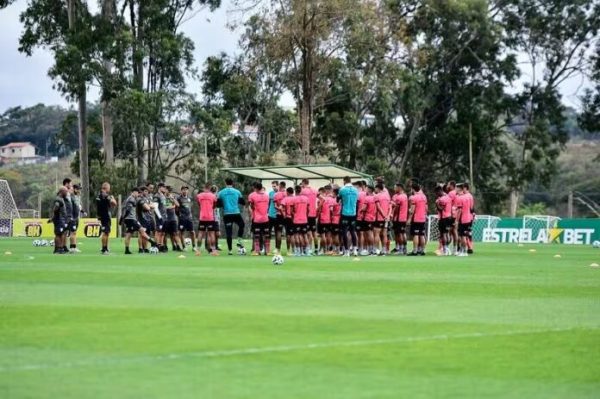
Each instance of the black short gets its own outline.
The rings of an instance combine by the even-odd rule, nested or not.
[[[425,236],[425,222],[420,223],[414,222],[412,222],[410,228],[410,234],[413,236]]]
[[[357,231],[364,232],[372,230],[372,222],[370,222],[363,220],[359,220],[357,221],[356,222],[356,229]]]
[[[104,234],[109,235],[111,231],[111,227],[112,223],[111,224],[111,219],[102,219],[100,220],[101,228],[101,233]]]
[[[62,235],[68,231],[68,223],[62,222],[58,221],[60,222],[54,222],[54,232],[55,236],[59,236]]]
[[[153,219],[142,219],[142,221],[141,223],[144,228],[148,234],[151,234],[156,231],[156,226]]]
[[[340,224],[338,223],[332,223],[330,226],[330,232],[335,235],[339,234],[340,232]]]
[[[384,221],[377,221],[373,222],[373,228],[382,229],[386,228],[385,227],[386,222]]]
[[[472,231],[472,222],[470,223],[459,223],[458,228],[458,232],[459,236],[464,237],[471,237]]]
[[[198,226],[198,232],[212,232],[216,231],[215,226],[216,228],[216,222],[214,221],[199,221]]]
[[[296,234],[305,234],[309,231],[309,227],[308,223],[303,223],[305,224],[294,224],[294,230]]]
[[[330,232],[331,230],[331,224],[327,223],[319,223],[318,225],[318,229],[317,229],[319,234],[325,234]]]
[[[315,232],[317,229],[317,218],[315,217],[308,217],[308,223],[307,227],[308,231]]]
[[[276,231],[280,231],[283,229],[285,222],[283,216],[279,215],[275,218],[269,218],[269,223],[271,228],[272,228]]]
[[[178,225],[177,220],[168,220],[164,223],[163,230],[164,228],[164,233],[169,234],[173,234],[177,233],[178,229]]]
[[[456,220],[455,217],[451,217],[449,218],[448,218],[450,225],[451,228],[454,228]]]
[[[286,236],[290,236],[295,234],[294,226],[293,221],[291,218],[285,218],[284,220]]]
[[[251,227],[253,235],[257,235],[268,236],[270,235],[270,222],[256,223],[253,222]]]
[[[125,228],[127,233],[133,233],[139,231],[142,227],[140,223],[136,220],[130,219],[126,219],[124,220]]]
[[[244,223],[243,219],[241,215],[242,214],[224,214],[223,218],[225,225],[233,224],[234,223],[239,224]]]
[[[181,232],[185,232],[185,231],[189,232],[193,232],[194,230],[194,228],[192,220],[186,219],[179,221],[179,231]]]
[[[451,218],[444,218],[438,220],[438,229],[440,233],[445,233],[449,232],[452,225]]]
[[[406,227],[407,223],[406,222],[402,222],[397,221],[393,222],[393,230],[395,234],[405,234],[406,232]]]
[[[75,220],[71,220],[68,225],[68,230],[71,232],[76,232],[79,226],[79,219],[73,219]]]
[[[163,219],[157,219],[156,222],[156,232],[164,233],[166,228],[166,221]]]
[[[350,228],[351,229],[356,228],[356,216],[351,216],[341,215],[340,228],[345,226]]]

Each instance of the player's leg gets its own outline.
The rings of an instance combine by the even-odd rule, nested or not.
[[[272,255],[271,250],[271,227],[269,223],[265,223],[263,226],[262,231],[262,235],[264,244],[265,252],[266,255]]]
[[[245,227],[245,223],[243,218],[241,214],[237,214],[235,217],[235,222],[237,225],[238,229],[237,234],[238,232],[238,237],[237,246],[240,248],[244,247],[243,246],[243,240]]]

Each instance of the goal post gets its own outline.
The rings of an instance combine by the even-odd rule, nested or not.
[[[483,241],[484,232],[489,229],[493,229],[497,227],[501,219],[499,217],[491,215],[476,215],[472,227],[472,236],[474,241]],[[438,216],[434,214],[428,216],[427,227],[427,233],[428,241],[436,241],[439,239]]]
[[[15,202],[7,180],[0,179],[0,237],[10,237],[12,234],[12,221],[15,217],[20,218],[20,214]]]
[[[522,228],[524,229],[531,230],[531,237],[540,237],[540,232],[543,231],[542,236],[543,238],[545,233],[548,237],[548,241],[550,241],[550,230],[557,228],[558,224],[561,219],[560,217],[549,215],[523,215]]]

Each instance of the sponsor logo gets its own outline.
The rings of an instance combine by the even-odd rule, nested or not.
[[[91,222],[89,223],[85,223],[84,228],[84,235],[87,237],[99,237],[101,233],[101,226],[99,223]]]
[[[580,245],[587,245],[591,244],[592,238],[596,230],[592,228],[573,229],[567,228],[539,229],[535,235],[533,229],[521,228],[487,228],[483,230],[483,242],[510,243],[558,243]]]
[[[41,223],[35,222],[31,222],[26,224],[25,225],[25,235],[28,237],[40,237],[42,234],[42,227]]]

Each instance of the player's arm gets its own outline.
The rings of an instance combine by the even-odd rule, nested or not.
[[[415,210],[415,205],[412,201],[408,203],[410,204],[409,209],[409,210],[407,222],[410,223],[412,220]]]
[[[115,198],[113,197],[115,196],[109,195],[108,198],[111,208],[112,206],[113,208],[117,206],[117,202]]]
[[[455,226],[458,226],[460,219],[461,221],[462,213],[462,203],[460,202],[458,202],[457,205],[456,217],[455,222]]]
[[[381,217],[386,217],[386,215],[384,215],[384,213],[380,203],[380,200],[378,199],[376,199],[375,204],[376,202],[376,206],[377,214],[383,216]]]

